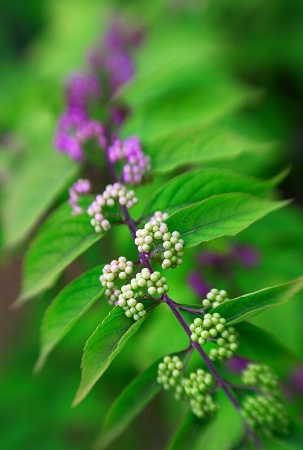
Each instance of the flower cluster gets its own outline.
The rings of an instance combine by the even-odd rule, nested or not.
[[[128,261],[125,257],[121,256],[116,260],[112,260],[110,264],[105,265],[103,269],[103,274],[99,277],[102,286],[106,288],[105,295],[108,299],[109,304],[114,305],[118,300],[121,291],[115,282],[116,279],[125,280],[133,271],[133,261]]]
[[[208,293],[207,293],[206,297],[207,298],[202,300],[202,305],[206,308],[210,307],[214,308],[218,306],[229,299],[227,296],[227,292],[224,290],[219,290],[214,288]]]
[[[125,160],[126,162],[122,170],[122,181],[130,185],[137,185],[141,183],[143,179],[145,174],[151,169],[150,161],[150,157],[144,154],[142,150],[140,141],[137,136],[133,136],[127,138],[123,141],[116,139],[113,143],[108,149],[109,158],[112,163],[119,161]]]
[[[225,319],[221,317],[219,313],[215,313],[213,314],[205,314],[203,318],[196,318],[190,326],[190,330],[192,331],[191,337],[192,341],[197,342],[201,345],[205,345],[209,341],[215,342],[220,348],[211,348],[209,358],[214,361],[216,360],[223,361],[232,357],[234,353],[238,348],[239,344],[238,339],[238,335],[234,327],[225,327],[226,323]]]
[[[141,272],[137,273],[135,278],[131,279],[129,284],[122,286],[117,304],[124,309],[127,317],[133,317],[135,321],[144,316],[146,312],[142,303],[138,303],[136,299],[149,296],[162,295],[169,290],[166,278],[161,276],[160,272],[155,272],[151,273],[149,269],[143,268]]]
[[[91,188],[90,181],[87,179],[80,179],[76,182],[75,182],[69,190],[69,203],[72,207],[72,214],[75,215],[82,213],[82,209],[80,205],[78,204],[79,200],[79,195],[89,193]]]
[[[157,380],[159,384],[163,385],[164,389],[167,390],[173,389],[177,400],[183,399],[189,401],[193,413],[198,417],[202,419],[216,411],[217,407],[214,402],[212,396],[208,393],[213,384],[213,379],[211,375],[200,368],[195,372],[190,373],[188,378],[183,376],[184,364],[178,356],[165,356],[163,360],[158,367],[158,375]]]
[[[56,132],[54,144],[58,151],[68,154],[73,160],[80,161],[83,159],[83,145],[94,137],[102,148],[106,145],[106,141],[104,133],[104,127],[100,122],[89,119],[88,116],[78,109],[72,109],[66,111],[59,119]]]
[[[107,34],[106,35],[102,44],[94,49],[89,56],[89,61],[92,68],[96,71],[102,71],[106,73],[108,78],[109,88],[113,95],[120,87],[131,79],[134,73],[134,64],[131,57],[131,50],[141,43],[142,37],[142,33],[137,30],[131,30],[127,28],[121,20],[116,19],[112,23]]]
[[[83,149],[85,144],[92,139],[96,140],[99,147],[104,148],[107,143],[105,130],[103,125],[100,121],[92,119],[92,110],[97,106],[101,104],[101,94],[103,94],[103,102],[107,102],[115,90],[132,77],[134,70],[133,63],[129,53],[136,44],[135,40],[130,38],[135,33],[126,31],[122,24],[116,21],[111,27],[107,35],[105,36],[104,43],[93,51],[90,60],[90,67],[88,73],[77,73],[71,76],[67,82],[66,91],[66,107],[58,122],[54,141],[54,145],[58,151],[68,154],[73,160],[80,161],[83,159]],[[101,80],[106,78],[108,86],[101,86]]]
[[[160,260],[163,269],[175,268],[183,262],[182,258],[184,254],[183,248],[184,246],[184,241],[180,237],[180,233],[177,231],[169,232],[168,228],[165,222],[168,214],[157,211],[151,219],[145,224],[143,229],[137,229],[135,243],[138,247],[138,251],[146,253],[150,251],[152,244],[155,248],[161,243],[156,241],[163,241],[162,246],[164,250],[157,255]]]
[[[87,211],[89,215],[93,217],[91,221],[92,226],[94,227],[96,232],[106,231],[111,228],[110,222],[104,217],[104,213],[103,208],[107,206],[108,207],[113,207],[115,204],[115,200],[117,200],[119,205],[126,206],[130,208],[138,202],[138,200],[133,190],[128,191],[125,186],[119,183],[115,183],[112,185],[108,185],[103,193],[96,196],[96,198],[90,206],[89,206]]]

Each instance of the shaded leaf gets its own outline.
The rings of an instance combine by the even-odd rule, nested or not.
[[[122,434],[132,421],[145,407],[155,396],[160,391],[161,386],[157,381],[157,376],[159,360],[149,367],[136,378],[122,393],[118,398],[110,410],[106,418],[102,432],[94,447],[95,450],[103,450],[120,435]]]
[[[65,204],[54,213],[41,228],[36,237],[33,241],[25,257],[21,295],[17,301],[17,304],[22,303],[52,285],[63,270],[75,259],[93,244],[103,237],[104,233],[96,233],[90,223],[89,216],[85,213],[75,216],[71,216],[71,209],[69,205]],[[85,201],[88,205],[89,200]]]
[[[166,222],[170,230],[175,230],[179,231],[186,247],[191,247],[203,242],[223,236],[228,235],[234,235],[246,228],[255,221],[261,218],[267,214],[287,204],[287,202],[272,202],[256,198],[249,194],[237,193],[227,193],[229,194],[216,195],[200,202],[189,206],[180,210],[168,218]]]
[[[99,277],[104,266],[99,266],[87,272],[72,282],[59,293],[47,309],[42,322],[41,331],[41,346],[39,358],[36,365],[35,370],[40,370],[44,364],[48,355],[59,341],[63,338],[85,312],[92,306],[94,302],[102,296],[105,290],[100,283]]]
[[[215,195],[234,192],[241,192],[264,196],[282,179],[286,172],[284,172],[269,180],[265,181],[246,176],[241,175],[228,170],[208,168],[189,171],[174,178],[158,189],[150,199],[143,212],[143,216],[151,214],[157,210],[164,211],[170,215],[177,211],[181,208],[200,201]]]
[[[153,309],[153,306],[145,316],[136,322],[131,318],[127,318],[123,309],[117,305],[109,314],[97,328],[87,341],[85,347],[81,365],[82,372],[80,385],[73,403],[73,407],[83,400],[98,380],[106,370],[112,361],[123,348],[127,341],[140,327],[145,319]]]
[[[204,420],[200,420],[191,413],[186,416],[177,433],[169,444],[166,450],[185,450],[183,449],[199,450],[206,448],[209,450],[232,450],[239,441],[243,432],[243,428],[242,421],[239,414],[229,400],[221,390],[216,395],[219,401],[220,408],[214,418]]]
[[[228,324],[231,325],[238,323],[254,315],[259,314],[265,311],[269,308],[283,303],[296,294],[303,286],[303,277],[299,278],[299,279],[286,283],[272,287],[266,288],[256,292],[244,295],[240,297],[227,301],[213,309],[210,313],[217,312],[226,319]]]
[[[295,423],[292,428],[289,435],[284,437],[283,436],[279,437],[275,437],[269,438],[264,442],[266,449],[271,450],[301,450],[302,446],[303,438],[303,429],[302,424]]]
[[[236,328],[240,336],[240,345],[237,354],[244,357],[252,360],[258,362],[272,366],[278,373],[285,373],[289,370],[289,366],[293,364],[299,363],[299,358],[290,351],[286,346],[267,331],[248,322],[238,323]]]

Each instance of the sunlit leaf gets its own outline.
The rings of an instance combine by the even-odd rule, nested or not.
[[[229,194],[216,195],[207,199],[189,206],[180,210],[167,219],[167,223],[169,230],[178,230],[185,242],[185,247],[191,247],[203,242],[223,236],[230,235],[234,235],[246,228],[254,222],[274,210],[284,206],[288,202],[273,202],[259,199],[248,194],[236,193],[227,193]]]
[[[217,312],[226,319],[228,324],[231,325],[238,323],[254,315],[259,314],[265,311],[269,308],[283,303],[295,295],[303,286],[303,277],[287,283],[272,287],[266,288],[256,292],[244,295],[240,297],[233,299],[227,301],[213,309],[211,313]]]
[[[159,210],[167,213],[171,215],[179,209],[189,205],[203,200],[214,195],[235,192],[250,193],[259,196],[264,196],[280,181],[284,174],[279,175],[269,180],[259,180],[254,178],[241,175],[228,170],[211,168],[206,168],[189,171],[172,179],[158,189],[151,198],[145,208],[143,214],[145,216]]]
[[[131,318],[127,318],[124,310],[117,305],[109,314],[97,328],[88,340],[85,347],[82,362],[82,373],[80,385],[73,403],[74,406],[84,399],[94,385],[106,370],[112,361],[123,348],[128,340],[140,327],[152,309],[142,318],[136,322]]]

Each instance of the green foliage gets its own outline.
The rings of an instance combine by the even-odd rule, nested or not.
[[[146,406],[155,396],[160,391],[160,386],[157,381],[157,373],[159,361],[157,361],[140,374],[120,395],[109,411],[105,419],[103,428],[99,438],[94,446],[95,450],[103,450],[122,433],[123,433],[133,420]]]
[[[213,309],[210,313],[214,313],[216,312],[226,319],[229,325],[233,325],[243,321],[252,316],[263,312],[268,308],[281,304],[293,297],[303,286],[303,276],[297,280],[277,286],[268,288],[233,299],[227,301]]]
[[[81,317],[103,294],[105,290],[100,284],[99,279],[100,274],[104,266],[99,266],[82,275],[63,289],[55,298],[47,310],[44,316],[41,327],[41,348],[39,358],[36,364],[36,370],[40,370],[44,364],[47,357],[54,347],[75,324]]]
[[[85,215],[71,216],[71,208],[68,204],[63,204],[58,211],[53,213],[37,235],[28,250],[24,264],[24,274],[22,291],[17,303],[19,304],[24,302],[45,289],[51,287],[62,271],[66,267],[93,244],[103,237],[102,233],[96,234]]]
[[[270,191],[283,177],[283,173],[269,180],[260,180],[238,174],[228,170],[211,168],[192,170],[178,176],[169,181],[158,189],[152,196],[144,210],[143,215],[148,215],[158,210],[165,211],[170,215],[182,208],[189,205],[203,200],[215,195],[236,192],[249,193],[262,197],[267,195]]]
[[[153,140],[147,144],[147,150],[151,157],[153,170],[161,172],[173,171],[176,167],[213,162],[228,159],[232,159],[242,154],[254,153],[272,145],[272,143],[259,142],[240,135],[237,131],[218,125],[204,126],[200,126],[185,128],[173,131]]]
[[[20,305],[48,289],[41,302],[30,304],[32,317],[41,315],[45,300],[52,300],[42,320],[40,355],[35,369],[40,369],[50,353],[64,336],[68,352],[61,346],[50,363],[60,367],[60,381],[52,396],[44,395],[40,414],[29,413],[37,430],[47,430],[51,422],[60,438],[46,442],[42,435],[30,440],[27,433],[28,423],[18,421],[18,425],[1,444],[12,450],[29,446],[34,449],[46,446],[53,450],[87,448],[99,425],[98,416],[106,417],[95,449],[118,448],[125,450],[149,445],[162,449],[169,430],[175,429],[185,406],[176,406],[165,396],[156,399],[155,426],[163,430],[163,441],[153,444],[153,428],[131,427],[130,435],[123,432],[156,395],[161,387],[156,381],[158,360],[131,382],[133,376],[172,347],[190,358],[183,370],[209,362],[192,344],[188,349],[188,333],[182,317],[189,323],[203,315],[200,299],[187,284],[188,274],[194,271],[203,283],[227,290],[231,299],[207,312],[220,314],[240,334],[238,355],[273,367],[282,378],[289,393],[289,404],[294,418],[302,415],[297,388],[290,383],[294,368],[300,367],[303,349],[301,335],[302,243],[302,216],[297,205],[283,210],[288,202],[282,199],[296,196],[300,185],[302,164],[299,144],[288,149],[284,142],[298,141],[299,106],[303,101],[301,43],[303,10],[299,0],[277,0],[268,5],[258,0],[249,0],[243,9],[238,1],[200,2],[125,2],[114,0],[88,2],[47,0],[44,26],[40,23],[40,34],[29,33],[24,44],[5,42],[9,33],[14,36],[13,25],[1,32],[1,47],[8,60],[1,64],[0,146],[1,220],[1,246],[10,253],[19,250],[38,223],[38,230],[28,247],[24,261],[21,293],[16,303]],[[144,154],[151,156],[151,169],[145,178],[147,185],[134,187],[139,200],[135,221],[127,210],[120,208],[112,223],[123,223],[127,226],[112,229],[100,246],[95,244],[105,236],[95,232],[85,211],[94,198],[88,196],[79,202],[85,212],[78,216],[71,216],[71,207],[65,202],[67,189],[79,174],[88,170],[94,188],[119,179],[120,163],[97,173],[99,164],[91,165],[100,149],[90,156],[91,147],[84,150],[89,160],[81,167],[52,149],[55,122],[64,109],[61,97],[68,74],[84,67],[90,44],[99,40],[98,32],[104,33],[114,6],[126,14],[128,22],[144,28],[145,36],[141,47],[135,53],[136,72],[132,79],[108,98],[106,78],[102,73],[102,103],[93,110],[92,118],[105,124],[108,138],[139,136]],[[168,213],[168,231],[178,231],[184,241],[184,266],[167,273],[168,294],[142,301],[150,316],[147,325],[141,328],[144,317],[135,323],[118,305],[104,318],[103,287],[98,280],[104,265],[122,254],[135,263],[133,268],[154,264],[158,254],[138,255],[131,236],[156,211]],[[255,448],[250,436],[246,434],[239,411],[216,385],[213,394],[220,405],[219,413],[209,420],[200,421],[188,413],[166,450]],[[88,336],[82,361],[82,377],[73,405],[80,403],[100,378],[98,402],[91,408],[82,405],[68,416],[65,410],[69,397],[58,398],[66,388],[71,398],[77,375],[72,369]],[[27,408],[22,402],[24,377],[14,375],[21,370],[13,366],[1,394],[22,411]],[[299,450],[302,442],[302,429],[293,423],[290,436],[263,439],[265,448]],[[58,292],[55,282],[80,255],[88,271]],[[259,261],[255,265],[233,259],[232,246],[240,242],[259,253]],[[207,249],[227,258],[227,264],[200,264],[200,254]],[[128,107],[130,112],[121,128],[109,122],[114,107]],[[227,367],[216,363],[213,367],[218,379],[238,377]],[[31,1],[24,19],[26,28],[32,20],[40,20]],[[20,149],[8,146],[2,136],[12,133],[21,141]],[[5,429],[14,414],[0,410]],[[28,322],[32,334],[37,333],[37,318]],[[245,394],[228,385],[239,402]],[[27,405],[38,402],[37,396],[31,392]],[[140,329],[131,347],[124,345]],[[289,178],[285,169],[292,162],[294,166]],[[23,60],[14,60],[13,49],[21,55]],[[154,314],[154,309],[160,302],[166,304]],[[206,355],[215,342],[206,343]],[[83,405],[94,404],[91,395]],[[11,15],[21,20],[17,8]],[[20,342],[26,340],[25,332],[21,330]],[[286,304],[296,293],[298,300]],[[113,361],[119,353],[119,366]],[[105,413],[115,397],[114,405]]]
[[[60,156],[51,149],[44,150],[40,148],[38,154],[33,152],[20,164],[15,163],[16,167],[14,171],[13,177],[5,192],[3,208],[3,246],[10,247],[14,246],[24,239],[60,193],[70,183],[77,173],[78,169],[75,164],[68,159]],[[46,170],[41,170],[41,166],[45,166]]]
[[[283,342],[280,341],[265,330],[250,323],[246,322],[242,322],[237,325],[237,329],[241,336],[241,341],[239,349],[239,355],[254,361],[258,361],[265,364],[270,364],[276,371],[284,376],[288,369],[288,365],[294,365],[299,363],[299,358],[286,347]]]
[[[226,194],[216,195],[207,199],[184,208],[172,215],[167,221],[169,229],[176,230],[180,233],[186,247],[194,246],[206,241],[227,235],[235,235],[263,216],[285,205],[288,202],[272,202],[259,199],[247,194],[230,193]]]
[[[136,322],[126,317],[124,311],[119,307],[115,307],[96,329],[86,343],[82,360],[82,373],[81,382],[78,391],[74,400],[73,405],[77,405],[80,401],[84,399],[94,385],[106,370],[112,361],[123,348],[130,337],[141,327],[142,323],[152,310],[150,308],[145,317],[140,319]]]
[[[220,408],[216,417],[206,422],[201,422],[190,413],[190,414],[186,416],[177,433],[169,444],[166,450],[181,450],[187,447],[189,447],[194,450],[198,450],[206,446],[211,449],[214,450],[221,448],[228,450],[232,450],[240,439],[243,432],[243,426],[240,418],[226,398],[219,394],[218,397]]]

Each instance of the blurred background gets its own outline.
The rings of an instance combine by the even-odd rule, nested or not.
[[[80,361],[85,341],[109,309],[108,305],[96,305],[58,347],[41,373],[33,376],[33,368],[39,352],[39,327],[46,307],[60,286],[79,275],[86,266],[103,263],[98,256],[108,244],[86,252],[82,262],[75,262],[53,288],[20,309],[10,307],[20,292],[22,256],[32,237],[48,211],[67,199],[67,188],[78,174],[78,168],[55,153],[52,144],[56,120],[63,108],[63,88],[66,77],[73,71],[85,67],[88,50],[106,31],[112,17],[122,16],[132,25],[144,28],[145,41],[135,55],[138,75],[162,62],[171,51],[179,55],[176,65],[152,80],[146,78],[138,91],[126,90],[125,97],[135,112],[138,105],[141,116],[135,113],[122,132],[136,132],[148,142],[149,131],[144,118],[157,126],[158,122],[152,116],[152,105],[172,92],[178,101],[184,91],[202,85],[212,93],[205,114],[215,114],[217,103],[227,105],[218,121],[253,142],[251,153],[241,153],[235,158],[208,164],[261,178],[270,178],[288,168],[289,172],[274,195],[278,198],[293,198],[292,204],[258,222],[234,239],[225,239],[205,245],[198,253],[189,252],[186,263],[174,280],[174,292],[198,299],[197,284],[213,287],[221,283],[236,296],[302,276],[303,260],[302,170],[303,166],[303,2],[299,0],[253,0],[185,1],[179,0],[144,2],[103,1],[57,0],[2,0],[0,7],[0,175],[1,194],[0,325],[0,448],[7,450],[29,449],[34,450],[82,450],[90,448],[100,429],[103,416],[117,395],[142,369],[167,352],[186,346],[186,339],[175,331],[175,321],[161,312],[143,327],[142,337],[126,348],[83,403],[73,410],[70,406],[80,378]],[[183,407],[161,394],[133,424],[130,430],[108,448],[115,449],[141,448],[139,443],[144,441],[146,449],[164,448]],[[302,322],[302,294],[298,294],[291,302],[254,319],[254,323],[264,326],[274,335],[280,337],[299,359],[303,355]],[[302,417],[303,367],[298,364],[280,370],[293,413]],[[199,69],[187,57],[196,48],[203,49]],[[160,174],[153,184],[142,188],[141,197],[149,195],[161,180]],[[61,181],[54,184],[47,167],[51,167]],[[117,247],[128,239],[123,233],[117,236]]]

